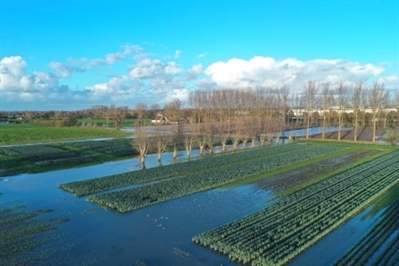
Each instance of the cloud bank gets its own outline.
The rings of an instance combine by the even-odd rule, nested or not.
[[[159,58],[154,58],[137,45],[123,47],[119,52],[106,54],[103,58],[93,59],[82,58],[78,59],[67,59],[65,63],[55,62],[49,62],[50,71],[39,71],[27,72],[28,64],[26,60],[20,56],[14,56],[4,57],[0,62],[0,76],[1,110],[56,109],[72,110],[86,108],[99,104],[108,105],[113,104],[133,107],[137,102],[156,103],[163,104],[177,98],[183,101],[187,99],[190,91],[200,89],[240,88],[244,87],[271,86],[288,86],[293,93],[302,92],[304,84],[311,80],[321,82],[328,82],[332,84],[342,81],[351,82],[363,81],[370,82],[377,80],[385,83],[386,89],[397,89],[399,80],[397,75],[384,76],[385,67],[337,59],[337,60],[318,59],[307,61],[291,58],[279,60],[269,57],[256,56],[249,60],[234,58],[227,61],[214,62],[206,68],[199,63],[186,68],[175,61],[166,61]],[[79,88],[72,88],[73,80],[75,75],[83,76],[99,70],[102,82],[91,82],[91,85]],[[102,66],[111,66],[115,64],[124,64],[124,69],[110,75],[110,70]],[[176,50],[176,59],[181,60],[182,51]]]

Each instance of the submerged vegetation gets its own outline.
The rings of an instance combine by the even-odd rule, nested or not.
[[[130,144],[129,140],[125,139],[118,140],[98,141],[84,141],[68,142],[53,144],[42,144],[15,146],[0,147],[0,161],[4,172],[0,172],[0,175],[9,175],[24,172],[38,172],[68,167],[73,167],[79,165],[90,164],[125,158],[136,153]]]
[[[25,210],[26,206],[21,205],[0,210],[0,256],[2,265],[28,265],[36,262],[46,257],[51,253],[50,249],[38,250],[47,245],[51,245],[51,241],[60,237],[54,232],[59,225],[68,221],[68,219],[62,218],[50,218],[48,217],[53,210],[39,210],[31,211]]]

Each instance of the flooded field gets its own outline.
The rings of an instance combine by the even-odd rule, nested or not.
[[[304,176],[313,177],[323,169],[335,170],[363,157],[376,155],[374,150],[367,152],[355,152],[339,157],[322,161],[317,164],[273,177],[248,184],[227,188],[218,188],[171,200],[123,214],[105,209],[86,201],[87,197],[76,197],[57,187],[62,183],[88,179],[131,171],[139,170],[141,166],[138,160],[132,159],[106,163],[92,166],[35,174],[25,174],[0,178],[0,201],[2,210],[14,210],[16,218],[21,213],[39,212],[40,214],[27,221],[51,223],[51,230],[45,232],[45,241],[38,242],[36,246],[16,256],[6,257],[6,265],[135,265],[143,262],[149,265],[238,265],[226,256],[192,243],[192,237],[258,211],[274,203],[276,194],[287,188],[290,182],[292,186],[308,181]],[[398,197],[398,184],[387,196],[382,198],[329,234],[289,263],[291,265],[330,265],[338,259],[376,223],[392,200]],[[146,160],[146,168],[159,166],[155,155],[149,155]],[[166,153],[161,161],[163,165],[175,163],[171,154]],[[179,163],[186,160],[185,152],[180,152],[178,158]],[[25,235],[20,239],[28,241],[35,239],[35,235]],[[198,151],[192,151],[191,160],[199,159]]]

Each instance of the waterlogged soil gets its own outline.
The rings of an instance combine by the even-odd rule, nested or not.
[[[192,237],[270,206],[275,193],[307,182],[318,175],[344,167],[364,157],[375,155],[378,151],[371,149],[369,150],[357,151],[332,159],[325,160],[316,164],[250,184],[229,188],[211,190],[172,200],[124,214],[106,210],[81,198],[76,197],[58,188],[58,184],[80,180],[88,179],[140,169],[140,164],[137,159],[132,159],[79,168],[35,174],[29,174],[0,178],[0,209],[5,209],[11,206],[22,205],[27,206],[25,211],[46,210],[55,210],[45,216],[60,217],[68,222],[57,225],[52,232],[55,236],[63,236],[49,240],[50,245],[37,246],[26,254],[41,255],[34,265],[139,265],[142,261],[148,265],[237,265],[225,256],[191,242]],[[373,223],[360,217],[348,223],[350,227],[343,227],[341,233],[332,237],[333,242],[326,242],[317,248],[297,262],[293,261],[293,265],[310,265],[312,256],[318,256],[320,249],[329,255],[326,260],[319,258],[317,265],[326,265],[337,258],[356,241],[345,239],[345,243],[338,242],[340,234],[344,236],[355,230],[351,235],[361,236]],[[157,167],[156,155],[149,155],[146,160],[146,167]],[[344,245],[345,249],[330,253],[327,246],[332,243],[338,245]],[[174,163],[171,154],[166,152],[162,161],[164,165]],[[179,153],[178,160],[185,161],[185,153]],[[374,219],[380,215],[380,210],[369,219]],[[193,151],[192,158],[198,157],[198,151]]]
[[[329,159],[293,170],[285,173],[276,175],[256,182],[256,185],[264,190],[270,190],[277,194],[286,190],[291,189],[297,186],[305,184],[320,176],[330,172],[333,172],[357,162],[361,159],[375,155],[381,152],[372,148],[368,150],[364,150],[356,151],[337,157]]]
[[[359,128],[357,132],[357,140],[360,141],[366,141],[371,142],[373,137],[373,128],[369,127],[364,127],[366,128]],[[349,130],[343,130],[341,131],[340,140],[344,140],[353,141],[355,136],[354,131],[353,129]],[[386,134],[387,130],[388,129],[384,129],[380,128],[376,130],[376,140],[379,141],[384,141],[384,135]],[[334,131],[335,132],[326,132],[325,135],[325,139],[332,140],[337,140],[338,138],[338,132]],[[311,138],[316,139],[320,139],[322,138],[322,134],[320,132],[319,134],[315,134],[311,136]]]
[[[396,184],[390,191],[342,225],[323,238],[314,245],[292,260],[289,264],[294,266],[299,265],[331,265],[341,257],[362,238],[367,234],[384,214],[385,210],[399,198],[399,184]],[[378,256],[388,244],[392,237],[391,237],[381,245],[381,246],[366,265],[372,265]],[[391,235],[399,234],[399,229]]]

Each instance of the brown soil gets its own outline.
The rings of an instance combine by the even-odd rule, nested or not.
[[[364,127],[366,128],[359,128],[357,134],[357,140],[360,141],[372,141],[373,132],[373,128],[369,127]],[[353,141],[354,139],[354,130],[345,130],[341,131],[341,139],[339,140],[344,140]],[[383,141],[385,137],[383,137],[386,133],[387,129],[377,129],[376,132],[376,141]],[[329,132],[325,133],[325,139],[336,140],[338,139],[338,132]],[[316,139],[320,139],[322,138],[322,134],[315,134],[317,135],[312,135],[311,138]]]
[[[332,172],[356,162],[360,159],[367,157],[372,156],[380,152],[378,150],[364,150],[352,152],[335,158],[329,159],[310,165],[297,169],[281,174],[264,179],[257,182],[255,184],[265,190],[271,190],[276,193],[282,192],[287,189],[289,189],[301,184],[307,183],[313,179],[325,174],[329,172]]]

